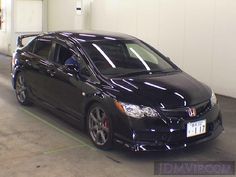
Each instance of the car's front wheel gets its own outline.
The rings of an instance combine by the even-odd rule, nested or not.
[[[16,77],[15,89],[16,97],[19,103],[23,105],[27,105],[31,104],[31,101],[30,103],[27,91],[27,87],[24,76],[22,73],[18,73]]]
[[[89,110],[88,112],[87,121],[88,132],[94,144],[99,148],[105,150],[111,149],[112,147],[112,125],[111,120],[108,115],[104,108],[102,106],[98,104],[94,104]]]

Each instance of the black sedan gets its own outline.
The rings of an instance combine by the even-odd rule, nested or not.
[[[18,47],[12,58],[12,81],[17,100],[23,105],[38,103],[61,115],[87,131],[93,142],[100,149],[110,149],[114,143],[119,143],[135,151],[169,150],[187,147],[191,145],[200,143],[216,138],[223,130],[221,112],[214,92],[207,86],[191,77],[180,69],[166,57],[148,44],[134,37],[121,34],[94,32],[55,32],[46,34],[24,35],[18,37]],[[27,45],[23,46],[22,40],[29,37],[35,37]]]

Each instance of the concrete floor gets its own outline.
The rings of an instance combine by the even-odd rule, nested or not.
[[[141,177],[152,176],[154,172],[154,161],[169,160],[173,160],[177,161],[184,160],[192,160],[197,161],[208,160],[212,161],[219,160],[236,160],[236,116],[236,99],[218,96],[221,105],[224,121],[225,132],[215,140],[211,142],[193,147],[189,149],[172,152],[140,153],[136,154],[117,147],[112,151],[106,152],[96,149],[85,134],[77,130],[68,124],[62,121],[55,116],[40,108],[35,106],[31,107],[22,107],[17,103],[10,81],[10,58],[0,55],[0,177],[82,177],[90,176],[103,177],[130,176]]]

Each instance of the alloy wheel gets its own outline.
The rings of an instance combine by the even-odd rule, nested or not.
[[[16,88],[15,92],[16,90],[16,95],[19,102],[23,104],[24,103],[25,103],[27,98],[26,95],[26,91],[27,89],[25,83],[24,77],[20,74],[17,76],[16,83]]]
[[[88,126],[90,135],[94,143],[99,146],[102,146],[106,144],[109,138],[110,129],[109,128],[109,120],[105,112],[102,108],[98,107],[94,107],[90,112],[89,115]]]

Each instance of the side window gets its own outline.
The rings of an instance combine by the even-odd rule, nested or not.
[[[71,59],[73,55],[73,53],[67,48],[59,44],[56,44],[56,48],[54,61],[59,64],[63,65],[67,62],[66,61]]]
[[[33,53],[44,58],[48,58],[49,57],[52,45],[52,44],[51,40],[45,39],[38,39],[36,40],[36,44],[34,50],[34,52]]]
[[[35,41],[34,39],[33,41],[32,41],[28,44],[26,48],[28,52],[33,52]]]
[[[73,52],[64,46],[60,44],[56,44],[54,57],[53,61],[61,65],[77,65],[80,73],[81,74],[84,76],[89,78],[93,76],[92,75],[91,71],[85,62],[82,58],[77,58],[79,57],[75,55],[74,52]]]

